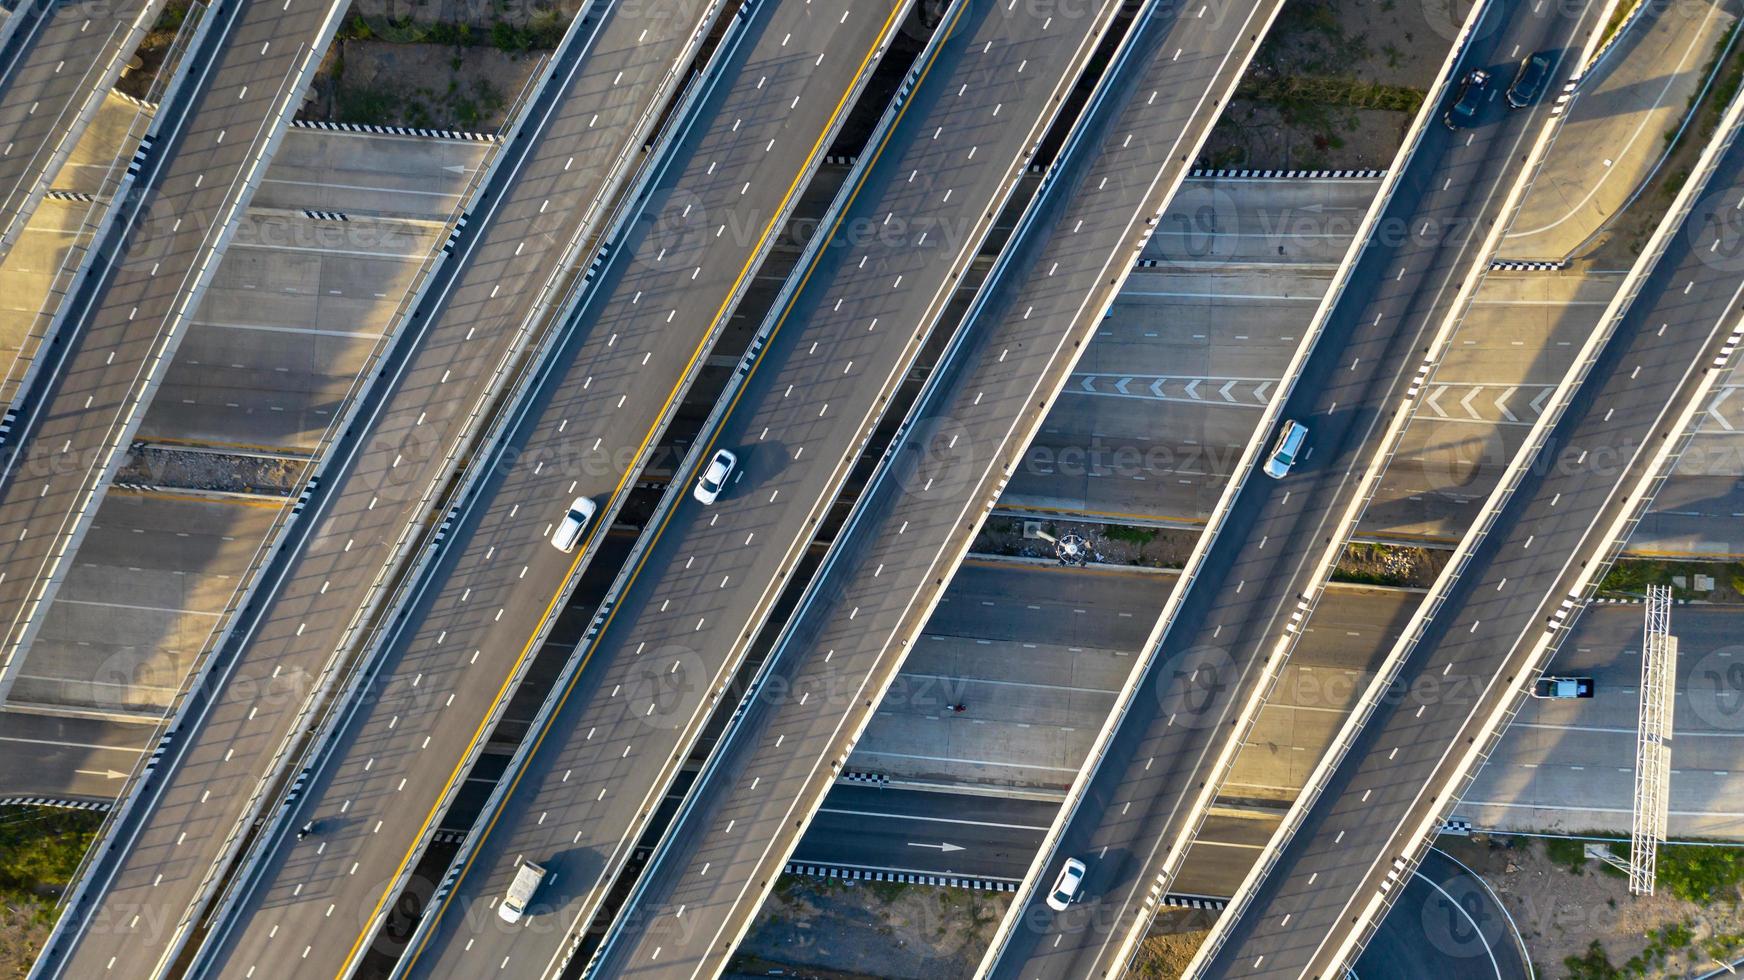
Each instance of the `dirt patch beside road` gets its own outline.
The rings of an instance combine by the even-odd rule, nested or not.
[[[1200,166],[1230,168],[1379,168],[1388,166],[1447,51],[1464,13],[1446,0],[1400,3],[1395,0],[1288,0],[1208,142],[1199,161]]]
[[[782,976],[823,980],[953,980],[971,977],[1010,901],[1011,894],[882,882],[859,882],[791,876],[782,877],[725,972],[728,977],[766,976],[779,969]]]
[[[310,120],[388,125],[494,133],[504,125],[509,108],[542,60],[537,52],[439,44],[341,39],[330,49],[312,85],[310,99],[300,115]]]
[[[1725,858],[1726,853],[1706,848],[1662,848],[1659,882],[1654,897],[1631,897],[1625,877],[1600,861],[1583,857],[1581,841],[1476,835],[1468,840],[1442,837],[1436,845],[1479,873],[1500,896],[1519,928],[1540,977],[1585,980],[1628,977],[1685,977],[1713,967],[1715,954],[1731,957],[1744,950],[1744,914],[1740,913],[1738,885],[1717,876],[1711,898],[1696,902],[1675,892],[1691,893],[1686,867],[1692,859]]]

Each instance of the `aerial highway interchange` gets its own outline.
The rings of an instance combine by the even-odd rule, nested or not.
[[[1004,895],[956,967],[980,978],[1121,977],[1170,909],[1198,910],[1208,931],[1175,969],[1186,977],[1533,973],[1531,945],[1488,882],[1435,841],[1587,829],[1621,842],[1632,891],[1668,839],[1735,841],[1732,650],[1726,560],[1738,559],[1733,368],[1744,332],[1742,93],[1717,81],[1744,3],[1486,0],[1422,12],[1412,55],[1421,78],[1380,158],[1356,168],[1226,167],[1220,132],[1292,123],[1255,114],[1306,11],[1342,0],[588,0],[540,11],[541,40],[490,35],[523,69],[475,129],[346,118],[367,103],[333,98],[350,46],[424,39],[362,1],[21,2],[0,12],[0,354],[0,806],[93,812],[91,843],[32,942],[31,977],[710,977],[839,966],[748,955],[783,882],[819,878]],[[1468,916],[1476,946],[1438,939],[1429,908]],[[359,298],[298,308],[271,292]],[[1413,570],[1350,573],[1364,554]],[[488,52],[462,39],[453,70]]]

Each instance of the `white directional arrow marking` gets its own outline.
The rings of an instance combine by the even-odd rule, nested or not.
[[[1709,405],[1707,411],[1717,424],[1727,431],[1734,431],[1735,427],[1725,419],[1719,410],[1722,405],[1733,393],[1736,389],[1729,387],[1723,387],[1716,393]]]
[[[445,166],[443,169],[448,172],[458,174],[465,173],[468,169],[463,165],[456,164],[454,165]]]
[[[1233,403],[1234,399],[1230,392],[1237,382],[1231,381],[1223,385],[1219,390],[1220,396],[1227,402]]]
[[[964,847],[948,843],[941,843],[937,844],[927,843],[908,842],[908,846],[939,850],[943,853],[948,853],[965,850]]]
[[[1260,384],[1255,390],[1254,395],[1256,401],[1263,404],[1266,400],[1266,392],[1272,382],[1266,381]]]
[[[1129,394],[1126,386],[1134,379],[1122,377],[1115,385],[1116,389],[1123,395]]]
[[[1425,399],[1425,403],[1438,417],[1447,418],[1445,411],[1439,405],[1437,400],[1447,391],[1446,386],[1439,386]]]
[[[1201,380],[1195,379],[1187,384],[1185,388],[1186,395],[1191,399],[1197,400],[1199,397],[1196,390]]]
[[[1095,376],[1091,375],[1082,376],[1081,386],[1087,392],[1092,393],[1096,393],[1096,389],[1094,384]]]
[[[1150,388],[1153,395],[1158,398],[1163,398],[1163,387],[1165,379],[1159,378],[1151,383]]]
[[[1534,413],[1542,413],[1542,403],[1554,389],[1554,387],[1546,387],[1540,394],[1531,401],[1530,406]]]
[[[1471,402],[1481,391],[1481,388],[1473,388],[1465,397],[1461,399],[1460,404],[1472,419],[1481,419],[1480,414],[1472,407]]]
[[[1508,421],[1518,421],[1517,417],[1507,408],[1506,401],[1510,397],[1517,391],[1517,387],[1509,387],[1494,401],[1494,405]]]
[[[126,778],[127,774],[122,772],[110,769],[106,770],[88,770],[78,769],[74,771],[78,774],[98,776],[109,780]]]

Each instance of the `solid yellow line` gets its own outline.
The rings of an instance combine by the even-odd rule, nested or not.
[[[477,845],[472,847],[460,871],[435,914],[437,920],[442,916],[468,874],[474,862],[482,851],[484,843],[494,830],[504,810],[499,806],[491,815],[479,835]],[[561,713],[580,678],[610,627],[621,604],[610,611],[581,660],[559,699],[555,704],[549,718],[553,720]],[[913,100],[899,108],[897,115],[885,137],[871,157],[846,201],[830,231],[830,237],[839,229],[869,174],[886,148],[891,134]],[[821,247],[815,254],[771,331],[768,340],[772,341],[786,321],[798,297],[803,294],[805,287],[825,252]],[[642,556],[626,582],[624,591],[628,591],[639,577],[653,551],[653,546],[663,534],[677,508],[670,508],[658,527],[651,531],[650,546],[644,550]],[[755,373],[762,363],[762,357],[773,345],[766,341],[762,350],[754,360],[745,380],[723,414],[723,421],[730,416]],[[433,928],[427,933],[416,949],[411,951],[407,960],[407,972],[414,966],[434,932]],[[549,722],[537,734],[527,755],[529,760],[539,751],[551,729]],[[942,47],[942,42],[934,51],[932,56],[917,77],[913,88],[918,89],[929,73]],[[513,776],[503,797],[505,801],[513,795],[528,768],[524,765]],[[949,24],[941,25],[940,29],[948,32],[953,30],[962,13],[962,6]],[[883,37],[900,6],[892,9],[879,36]],[[713,447],[720,431],[717,426],[717,434],[711,437],[702,455],[706,455]],[[876,49],[876,44],[862,62],[861,71]],[[837,113],[842,108],[838,102]],[[818,148],[814,145],[814,154]]]
[[[873,45],[866,53],[851,78],[848,88],[843,92],[807,155],[802,159],[802,163],[758,240],[758,246],[751,251],[735,281],[726,293],[708,327],[703,333],[685,368],[669,393],[655,421],[643,439],[634,458],[639,459],[660,428],[659,420],[678,396],[691,369],[704,353],[716,325],[726,313],[738,288],[751,272],[761,247],[774,230],[779,218],[789,202],[797,192],[811,161],[822,148],[825,138],[844,109],[860,75],[866,68],[890,29],[900,5],[895,5],[891,10],[875,38]],[[496,707],[509,692],[511,682],[521,665],[534,649],[540,629],[567,593],[561,586],[550,599],[532,634],[516,659],[514,666],[506,676],[484,717],[480,722],[468,746],[455,766],[433,806],[422,822],[412,844],[408,849],[390,879],[390,887],[381,894],[342,964],[336,980],[343,980],[347,972],[346,968],[356,956],[359,949],[372,933],[372,924],[391,895],[391,882],[396,881],[413,858],[418,848],[417,840],[421,840],[441,808],[441,799],[461,776],[467,757],[479,740],[485,736],[487,724]],[[589,547],[605,521],[601,521],[591,530],[564,578],[566,583],[588,555]],[[612,498],[618,494],[633,474],[633,468],[628,468],[613,492]],[[615,608],[595,636],[595,646],[615,614]],[[407,963],[408,969],[416,962],[415,952],[412,959]],[[625,589],[635,581],[633,575]],[[515,783],[511,785],[510,793],[518,782],[518,776]],[[585,667],[587,661],[584,657],[581,667]],[[579,667],[576,673],[577,679],[581,672]],[[536,752],[539,741],[533,746]],[[667,520],[672,516],[669,509]],[[593,653],[590,647],[588,658]],[[666,525],[663,520],[661,530]]]

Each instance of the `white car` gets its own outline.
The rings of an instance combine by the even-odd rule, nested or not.
[[[718,498],[737,463],[736,455],[724,448],[716,452],[705,468],[695,487],[693,495],[696,500],[705,505],[713,504]]]
[[[550,538],[551,544],[559,550],[566,553],[572,552],[580,540],[588,524],[595,515],[597,508],[591,499],[584,497],[578,497],[573,502],[563,518],[557,525]]]
[[[1075,858],[1069,858],[1063,868],[1046,900],[1049,907],[1056,911],[1065,911],[1078,894],[1087,869],[1083,862]]]
[[[1275,479],[1281,479],[1287,475],[1297,460],[1308,433],[1307,427],[1293,420],[1285,421],[1282,432],[1270,456],[1264,464],[1264,473]]]

